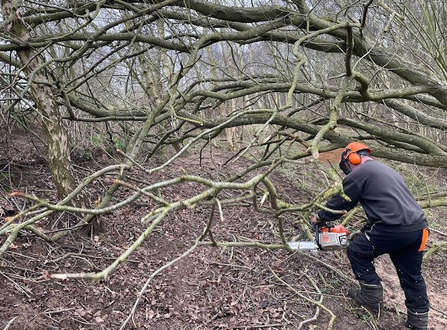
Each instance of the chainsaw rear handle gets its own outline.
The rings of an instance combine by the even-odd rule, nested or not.
[[[315,241],[318,245],[319,241],[319,234],[321,223],[322,222],[317,222],[317,224],[316,222],[314,226],[315,232]],[[324,222],[323,225],[325,225]]]
[[[314,227],[315,229],[315,241],[319,247],[321,249],[322,249],[320,244],[319,239],[320,229],[323,228],[328,227],[327,223],[325,222],[317,222]]]
[[[324,221],[319,221],[315,223],[314,223],[313,227],[317,236],[321,228],[331,228],[335,226],[331,224]]]
[[[319,237],[320,229],[322,228],[329,227],[326,222],[322,221],[318,221],[320,222],[316,222],[314,226],[315,232],[315,241],[319,246]]]

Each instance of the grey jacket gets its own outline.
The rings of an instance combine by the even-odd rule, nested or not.
[[[344,210],[349,211],[359,203],[361,204],[367,216],[369,225],[383,226],[383,229],[393,229],[393,231],[406,232],[415,231],[426,227],[426,222],[424,213],[409,191],[402,177],[392,168],[375,160],[368,160],[346,176],[343,182],[343,187],[344,191],[351,199],[350,203],[344,199],[339,195],[335,195],[326,203],[326,207],[336,210]],[[318,214],[319,218],[324,221],[332,221],[338,219],[341,215],[321,210]]]

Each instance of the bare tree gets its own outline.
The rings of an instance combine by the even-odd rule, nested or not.
[[[34,102],[41,119],[46,135],[47,151],[49,164],[56,188],[60,197],[62,198],[69,194],[74,188],[75,183],[72,171],[70,156],[70,139],[64,126],[55,95],[51,89],[52,81],[50,72],[48,69],[48,64],[57,59],[53,58],[47,61],[41,50],[26,46],[27,41],[30,36],[30,32],[22,20],[21,15],[18,10],[19,1],[12,0],[2,2],[2,6],[4,21],[10,35],[23,45],[17,52],[20,59],[19,70],[24,72],[27,76],[28,82],[22,94],[29,90],[31,98]]]
[[[251,245],[266,248],[287,248],[282,226],[282,216],[289,211],[307,214],[332,194],[340,190],[339,184],[318,194],[306,205],[291,205],[280,200],[267,176],[279,165],[342,147],[354,139],[370,143],[376,156],[426,166],[447,167],[446,127],[447,91],[444,46],[445,7],[436,3],[396,1],[259,1],[255,3],[241,0],[233,6],[226,2],[193,0],[135,1],[104,1],[7,1],[3,1],[4,28],[1,33],[0,60],[15,70],[15,83],[8,86],[8,92],[16,95],[15,105],[34,100],[47,130],[48,152],[54,180],[64,199],[54,204],[34,196],[14,194],[35,201],[36,205],[20,214],[0,229],[2,233],[10,231],[9,237],[0,250],[0,254],[8,248],[20,230],[29,229],[48,240],[56,240],[70,231],[51,236],[32,226],[34,222],[52,213],[61,211],[88,214],[74,229],[89,222],[93,217],[128,205],[144,195],[160,205],[141,220],[148,225],[131,247],[105,270],[96,274],[79,274],[63,276],[103,278],[128,257],[169,213],[193,205],[220,206],[242,200],[252,200],[256,210],[276,216],[281,233],[281,243],[273,245],[256,242]],[[219,182],[188,175],[146,186],[136,187],[128,182],[130,168],[138,167],[151,174],[169,166],[190,148],[202,149],[227,128],[243,127],[251,135],[229,159],[240,157],[253,150],[257,161],[227,180]],[[126,127],[127,143],[122,154],[124,163],[108,167],[89,176],[74,190],[71,176],[68,137],[60,120],[72,125],[82,122],[93,126],[104,122]],[[78,208],[68,204],[92,180],[110,172],[118,177],[95,208]],[[204,187],[200,194],[183,201],[170,201],[157,196],[154,191],[186,181],[196,182]],[[140,164],[167,146],[182,144],[162,165],[145,168]],[[136,192],[128,199],[110,204],[115,193],[122,185]],[[219,201],[218,194],[228,189],[244,192],[236,199]],[[270,208],[259,205],[261,184],[270,201]],[[207,244],[220,246],[225,243],[213,241],[209,225],[201,239],[210,236]],[[446,205],[443,195],[430,205]],[[17,53],[22,63],[16,63],[11,55]],[[227,246],[241,246],[242,242],[230,242]],[[328,172],[335,182],[340,181],[333,172]],[[14,108],[2,106],[2,111],[10,112]],[[13,222],[20,218],[28,219],[17,224]],[[310,234],[302,222],[302,230]]]

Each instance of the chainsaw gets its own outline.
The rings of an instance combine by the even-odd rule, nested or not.
[[[289,242],[288,245],[292,250],[321,250],[325,251],[346,249],[349,244],[348,238],[349,232],[343,225],[338,225],[332,226],[323,222],[315,224],[315,241],[303,241]]]

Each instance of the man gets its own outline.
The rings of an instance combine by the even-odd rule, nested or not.
[[[408,314],[406,325],[409,329],[427,330],[428,320],[429,302],[426,291],[426,285],[421,273],[421,267],[423,252],[428,235],[427,223],[423,211],[408,190],[402,177],[390,167],[370,158],[371,149],[362,143],[352,141],[343,151],[341,157],[340,168],[347,175],[343,181],[343,190],[352,201],[347,201],[339,195],[335,195],[327,202],[326,207],[333,210],[344,210],[348,211],[360,203],[365,211],[368,221],[348,246],[347,252],[353,272],[360,284],[360,288],[350,289],[348,295],[358,303],[374,311],[378,311],[383,302],[383,291],[380,278],[375,271],[373,259],[383,254],[389,254],[395,267],[406,298],[405,302]],[[311,222],[335,220],[341,216],[321,209]]]

